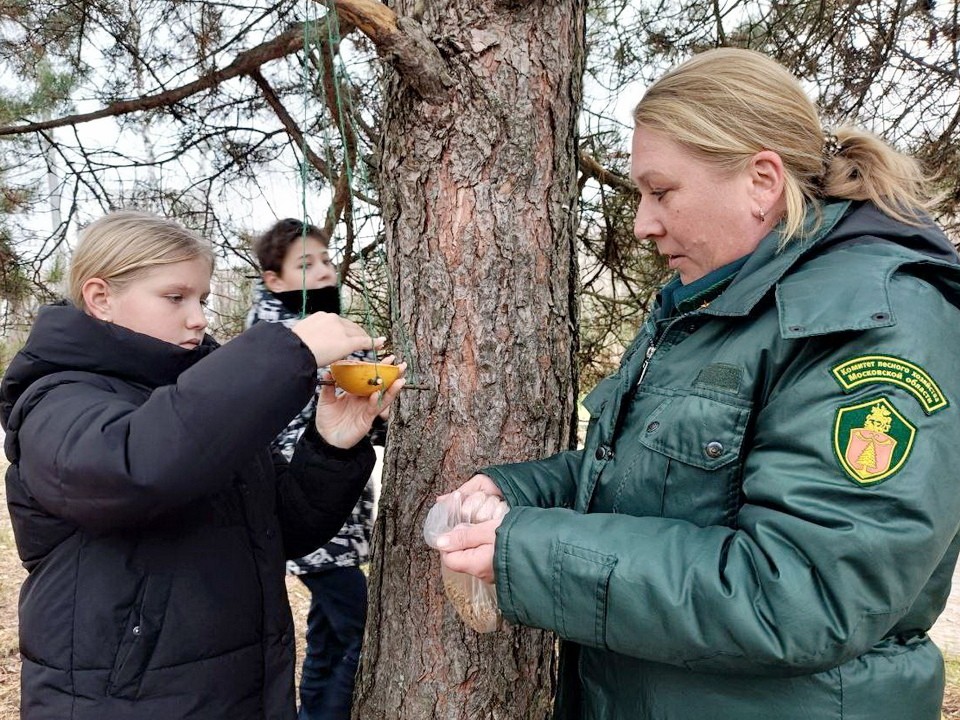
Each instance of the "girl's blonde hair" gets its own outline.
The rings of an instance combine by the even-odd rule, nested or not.
[[[818,199],[827,197],[872,201],[888,215],[913,225],[923,221],[920,216],[936,204],[930,190],[930,183],[917,161],[896,151],[874,134],[847,124],[827,132],[822,128],[817,111],[794,76],[787,69],[761,53],[745,49],[721,48],[700,53],[667,73],[648,89],[634,111],[635,124],[663,134],[691,151],[694,155],[731,174],[742,170],[757,151],[773,150],[781,157],[784,166],[786,211],[783,236],[784,242],[804,231],[805,209]]]
[[[81,290],[85,282],[92,278],[99,278],[109,283],[116,292],[155,267],[201,257],[209,261],[212,272],[214,261],[213,249],[207,241],[174,221],[146,212],[124,210],[110,213],[88,225],[80,234],[80,238],[71,260],[68,283],[68,298],[79,308],[85,308]]]

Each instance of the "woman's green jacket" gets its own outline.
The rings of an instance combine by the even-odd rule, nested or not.
[[[778,235],[767,236],[722,294],[670,318],[647,320],[615,375],[601,382],[583,401],[591,416],[584,448],[538,461],[486,468],[512,507],[497,532],[494,563],[500,608],[509,622],[553,630],[564,640],[556,717],[573,720],[840,720],[938,720],[943,690],[943,657],[925,634],[944,607],[960,543],[960,276],[956,253],[937,228],[900,224],[868,204],[828,203],[817,233],[778,249]]]

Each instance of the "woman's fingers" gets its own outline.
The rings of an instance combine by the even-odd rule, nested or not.
[[[482,474],[476,474],[456,489],[465,495],[479,491],[502,499],[503,495],[501,491],[489,476]],[[438,503],[444,500],[452,493],[445,493],[437,498]]]
[[[477,547],[486,544],[494,544],[496,536],[496,530],[502,520],[498,519],[476,524],[462,524],[457,526],[450,531],[438,537],[437,542],[437,548],[445,552],[458,551]]]

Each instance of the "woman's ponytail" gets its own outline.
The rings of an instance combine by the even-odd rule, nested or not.
[[[870,200],[885,213],[901,221],[913,224],[923,221],[921,217],[935,206],[938,199],[931,191],[931,178],[925,174],[919,163],[915,159],[897,151],[877,136],[858,127],[844,125],[826,132],[824,147],[824,170],[820,190],[821,196],[858,200]]]

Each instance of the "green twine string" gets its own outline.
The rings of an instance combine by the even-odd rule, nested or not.
[[[337,121],[341,136],[344,140],[343,164],[347,179],[348,193],[354,186],[354,169],[349,153],[349,144],[352,138],[356,152],[360,154],[360,143],[347,119],[354,111],[350,96],[341,94],[341,79],[349,80],[349,75],[333,49],[339,45],[341,39],[338,16],[334,0],[326,0],[327,40],[329,46]],[[310,62],[311,52],[317,52],[320,94],[324,96],[325,63],[322,56],[323,50],[316,29],[317,22],[311,11],[317,4],[311,0],[305,0],[306,6],[304,30],[303,82],[305,98],[309,96],[311,87]],[[388,276],[387,281],[388,300],[391,318],[391,335],[396,335],[408,364],[408,376],[415,381],[419,374],[409,338],[400,324],[392,283]],[[366,261],[362,249],[357,253],[360,261],[360,275],[361,295],[364,301],[364,323],[370,336],[375,336],[374,320],[367,281]],[[304,222],[308,224],[307,198],[308,167],[306,137],[304,133],[300,159],[301,199]],[[327,125],[323,123],[324,148],[329,168],[336,167]],[[365,164],[362,160],[358,164],[360,178],[365,187],[370,184]],[[348,200],[351,226],[357,228],[356,211],[352,197]],[[304,267],[302,280],[303,288],[303,307],[306,308],[306,271]],[[308,103],[304,102],[304,128],[309,124]],[[387,267],[385,252],[381,246],[379,253],[383,266]],[[379,360],[374,348],[374,362]],[[305,231],[302,241],[305,253]],[[340,288],[340,276],[338,272],[338,291]]]
[[[300,171],[301,207],[302,226],[301,231],[301,259],[306,255],[306,246],[307,228],[310,223],[307,205],[307,187],[308,177],[306,132],[302,133]],[[309,81],[309,74],[308,63],[311,38],[316,37],[315,24],[309,16],[310,0],[305,0],[307,4],[304,26],[304,44],[305,50],[301,69],[303,82],[305,87]],[[306,263],[301,262],[301,304],[300,319],[304,318],[306,314],[307,301],[306,274]],[[309,104],[304,93],[304,128],[307,127]]]

